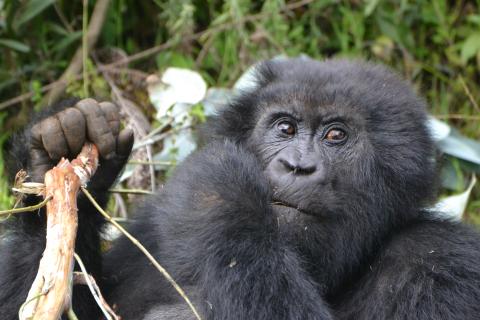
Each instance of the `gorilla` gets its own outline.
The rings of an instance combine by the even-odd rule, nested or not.
[[[305,59],[263,61],[256,69],[255,83],[231,101],[205,124],[202,133],[206,144],[181,163],[163,188],[137,207],[130,232],[147,247],[193,300],[203,319],[271,319],[276,320],[383,319],[480,319],[480,234],[465,224],[438,219],[431,207],[436,195],[437,155],[426,125],[426,105],[403,80],[384,67],[364,62],[340,60],[317,61]],[[25,168],[33,181],[42,181],[44,173],[63,156],[74,157],[87,139],[97,145],[101,156],[100,168],[88,187],[103,207],[107,204],[108,192],[128,158],[133,142],[132,131],[121,130],[116,106],[111,103],[86,99],[76,102],[68,101],[41,114],[12,142],[10,172]],[[76,250],[96,280],[109,303],[123,319],[195,319],[179,295],[138,250],[124,238],[118,238],[108,251],[102,252],[100,242],[104,221],[84,196],[79,194],[79,226]],[[41,212],[18,214],[9,221],[0,251],[0,319],[14,320],[36,273],[45,242],[45,216]],[[102,315],[85,286],[74,286],[73,308],[79,319],[101,319]],[[40,198],[29,196],[24,201],[26,205],[38,202]]]

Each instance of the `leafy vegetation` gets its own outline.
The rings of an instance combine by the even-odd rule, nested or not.
[[[150,106],[143,81],[137,78],[138,72],[151,73],[161,71],[170,66],[183,67],[198,70],[210,86],[229,87],[253,62],[278,55],[295,56],[305,54],[315,58],[344,57],[369,59],[390,65],[415,84],[417,89],[428,101],[432,114],[457,128],[465,135],[478,140],[480,135],[480,1],[380,0],[338,0],[294,1],[272,0],[259,1],[247,0],[156,0],[152,1],[112,0],[109,7],[99,40],[91,52],[99,56],[106,51],[110,55],[131,56],[162,44],[141,58],[132,59],[126,70],[119,67],[114,81],[151,116],[153,112]],[[26,122],[33,108],[39,108],[45,93],[42,88],[58,79],[69,64],[82,39],[82,2],[61,0],[0,0],[0,113],[5,120],[0,131],[0,136],[4,137]],[[99,71],[98,61],[92,58],[88,62],[90,92],[98,96],[109,97],[110,88]],[[464,190],[471,171],[480,171],[477,167],[449,157],[446,164],[455,169],[460,180],[450,191]],[[468,219],[480,223],[480,187],[476,186],[469,206]],[[81,76],[72,80],[67,89],[68,93],[82,95],[82,81]],[[10,107],[5,102],[25,93],[33,94]],[[1,198],[0,209],[11,204],[11,200]],[[4,194],[5,182],[0,181],[0,194]],[[89,1],[90,16],[96,1]]]

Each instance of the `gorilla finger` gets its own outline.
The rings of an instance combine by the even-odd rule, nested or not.
[[[75,157],[80,151],[85,142],[86,136],[85,122],[85,118],[81,112],[77,109],[73,108],[69,108],[57,114],[59,120],[64,133],[65,133],[65,138],[69,148],[72,157]]]
[[[31,139],[30,144],[31,147],[29,152],[30,160],[30,165],[28,171],[31,181],[36,182],[43,182],[45,172],[52,168],[54,164],[50,157],[48,153],[44,148],[42,140],[41,132],[41,123],[38,123],[32,127],[30,131],[31,135],[30,134]]]
[[[115,154],[116,146],[116,142],[114,137],[108,127],[107,121],[103,118],[96,118],[90,121],[87,125],[87,130],[89,139],[96,145],[99,150],[100,155],[104,158],[108,159],[112,158]]]
[[[133,130],[129,128],[125,128],[127,129],[122,130],[119,135],[117,139],[117,153],[118,155],[123,157],[127,157],[130,155],[134,142],[134,137]]]
[[[37,123],[32,127],[30,131],[31,135],[30,134],[31,139],[30,143],[31,143],[32,148],[41,149],[43,149],[43,146],[41,134],[41,123]]]
[[[94,118],[102,116],[104,116],[103,112],[100,108],[99,103],[95,100],[91,98],[87,98],[79,101],[75,104],[75,108],[79,109],[86,118]]]
[[[44,182],[45,174],[48,170],[51,170],[54,166],[54,164],[42,164],[44,165],[39,165],[34,167],[31,172],[28,172],[29,177],[31,182],[37,182],[42,183]]]
[[[119,108],[114,103],[110,102],[100,102],[99,105],[104,114],[109,126],[112,133],[115,137],[119,134],[120,128],[120,123]]]
[[[43,148],[32,148],[29,154],[31,163],[28,170],[28,174],[33,182],[43,182],[45,173],[49,170],[55,165],[50,158],[47,152]]]
[[[75,106],[78,110],[80,110],[85,117],[86,121],[86,127],[88,139],[98,147],[100,155],[104,158],[109,159],[115,155],[116,143],[104,114],[98,103],[93,99],[85,99],[78,102]]]
[[[41,122],[42,141],[43,145],[49,156],[52,160],[57,161],[62,157],[69,155],[69,150],[60,122],[56,117],[50,117]]]

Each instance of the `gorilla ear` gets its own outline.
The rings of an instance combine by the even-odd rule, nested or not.
[[[276,60],[267,60],[269,61],[264,61],[260,63],[255,66],[256,75],[256,79],[258,87],[263,87],[265,86],[269,83],[271,83],[278,79],[278,71],[281,69],[276,65],[279,64],[274,61]]]
[[[284,81],[296,77],[300,74],[302,74],[305,69],[305,65],[310,65],[317,64],[319,62],[304,55],[301,55],[295,58],[289,58],[282,56],[275,57],[275,58],[258,63],[252,67],[251,72],[246,72],[252,74],[253,78],[249,79],[252,84],[247,88],[253,90],[262,88],[269,84],[280,80]]]
[[[234,89],[238,92],[242,93],[249,92],[253,92],[264,87],[269,83],[273,81],[277,78],[274,72],[272,61],[267,61],[260,62],[252,66],[239,78],[235,84]]]

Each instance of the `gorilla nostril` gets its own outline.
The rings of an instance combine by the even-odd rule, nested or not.
[[[298,166],[294,172],[294,173],[298,174],[302,174],[307,175],[314,173],[316,170],[316,166],[312,165],[306,165],[304,166]]]
[[[287,172],[291,172],[296,175],[308,175],[314,173],[316,170],[316,166],[314,165],[305,164],[293,163],[285,159],[279,159],[279,162],[289,171]]]
[[[285,159],[279,159],[278,161],[282,164],[285,169],[287,169],[288,172],[294,172],[296,169],[296,165],[293,164],[289,161]]]

